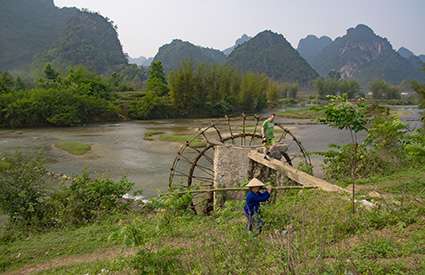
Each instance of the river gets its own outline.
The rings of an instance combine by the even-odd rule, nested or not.
[[[168,186],[169,169],[181,144],[171,142],[151,141],[144,140],[145,132],[155,129],[170,133],[195,133],[198,128],[208,125],[211,120],[203,119],[182,119],[178,120],[138,121],[98,124],[72,128],[46,128],[11,130],[0,130],[0,152],[13,152],[18,150],[25,153],[40,151],[45,156],[49,171],[72,176],[80,174],[86,168],[92,175],[108,177],[118,179],[125,176],[136,183],[136,189],[142,189],[145,196],[149,197],[166,190]],[[306,120],[278,119],[278,122],[286,123],[291,130],[303,144],[308,151],[325,151],[330,144],[341,144],[350,142],[350,135],[346,132],[320,125],[313,125]],[[92,145],[92,151],[82,156],[75,156],[58,149],[53,145],[61,141],[74,141]],[[419,110],[415,107],[393,107],[402,110],[400,114],[404,120],[408,121],[411,127],[416,127],[420,125],[419,118]],[[319,172],[319,163],[315,161],[315,170]]]

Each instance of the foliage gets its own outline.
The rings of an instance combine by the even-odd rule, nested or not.
[[[14,89],[15,83],[13,78],[9,73],[5,72],[0,72],[0,94],[3,93],[12,91]]]
[[[425,84],[422,84],[418,82],[414,81],[413,83],[412,81],[412,87],[417,94],[418,94],[420,98],[420,102],[419,105],[423,110],[425,107]],[[422,119],[424,123],[424,129],[425,127],[425,113],[422,114]],[[424,70],[425,72],[425,67]]]
[[[423,131],[418,129],[412,133],[404,137],[403,146],[404,151],[407,155],[407,159],[413,164],[417,165],[421,165],[425,163],[425,135]]]
[[[192,194],[189,192],[183,194],[179,193],[179,190],[165,194],[153,199],[151,202],[151,206],[158,209],[165,209],[173,213],[192,213],[190,208],[192,204]]]
[[[350,98],[354,98],[360,94],[360,87],[359,83],[353,80],[342,80],[335,77],[323,78],[319,78],[313,81],[313,85],[321,98],[325,98],[328,96],[339,96],[345,94]]]
[[[14,155],[7,155],[5,159],[9,165],[0,171],[0,208],[10,216],[10,223],[38,229],[43,229],[51,227],[69,225],[77,225],[91,222],[121,209],[121,197],[132,189],[133,184],[125,179],[116,182],[108,179],[90,179],[86,173],[74,179],[69,187],[64,187],[57,191],[48,189],[48,179],[43,160],[38,157],[26,157],[19,153]]]
[[[159,61],[155,61],[153,62],[152,62],[149,68],[148,79],[146,85],[146,89],[151,92],[158,96],[164,96],[168,94],[168,89],[166,77],[164,73],[162,63]]]
[[[161,97],[155,94],[154,92],[148,91],[143,98],[133,101],[129,107],[129,117],[133,119],[152,119],[167,118],[173,115],[173,109],[167,97]]]
[[[361,131],[366,129],[367,119],[367,104],[361,101],[357,103],[353,103],[349,101],[347,95],[341,96],[329,96],[329,103],[323,107],[323,112],[324,116],[320,120],[320,122],[339,129],[345,129],[349,130],[354,133]]]
[[[60,75],[47,65],[46,68],[46,77],[40,81],[41,87],[22,91],[13,91],[5,93],[0,93],[0,126],[13,128],[48,125],[59,126],[74,126],[100,120],[113,120],[118,118],[118,111],[111,101],[112,90],[106,79],[95,74],[81,67],[72,68],[65,76]]]
[[[91,179],[86,173],[73,179],[72,184],[61,192],[57,193],[54,199],[59,206],[58,213],[60,217],[63,216],[63,222],[73,224],[82,224],[91,222],[105,215],[117,210],[119,207],[122,196],[130,191],[134,184],[125,179],[116,182],[109,179]]]
[[[49,196],[46,188],[45,179],[46,170],[45,170],[42,159],[39,156],[35,157],[29,157],[17,152],[17,154],[4,156],[4,160],[9,164],[0,171],[0,207],[5,213],[9,215],[11,222],[17,224],[25,226],[47,226],[51,223],[46,217],[46,213],[50,212],[50,206],[48,200]]]
[[[353,173],[357,177],[363,178],[375,174],[379,174],[384,172],[388,169],[386,164],[382,162],[377,153],[369,150],[366,145],[361,144],[355,149],[353,144],[347,144],[345,145],[332,145],[329,151],[322,154],[324,158],[323,163],[323,167],[327,178],[338,181],[339,180],[344,180],[353,176]],[[353,163],[357,163],[355,167],[353,167]]]
[[[391,161],[397,163],[401,162],[403,141],[407,127],[407,125],[401,121],[398,117],[384,116],[381,115],[374,118],[368,130],[368,135],[366,141],[366,143],[374,147],[380,154],[382,158],[386,158]]]
[[[147,70],[143,67],[139,67],[133,63],[128,65],[124,65],[114,72],[109,76],[109,81],[111,86],[114,91],[120,92],[136,90],[142,90],[144,82],[147,78]]]
[[[172,104],[174,108],[179,115],[184,117],[199,116],[216,116],[224,113],[243,112],[254,112],[259,111],[267,106],[267,90],[277,88],[275,87],[271,88],[275,83],[269,80],[266,76],[252,73],[241,74],[233,68],[222,65],[194,65],[190,62],[185,62],[180,68],[170,73],[169,77],[170,95]]]
[[[372,97],[375,99],[400,99],[401,97],[400,91],[398,87],[389,84],[383,80],[377,80],[370,83],[369,89],[372,93]]]

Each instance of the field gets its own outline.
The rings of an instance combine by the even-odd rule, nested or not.
[[[324,274],[423,274],[425,270],[425,169],[406,169],[390,176],[369,178],[358,182],[359,198],[367,198],[379,206],[373,209],[365,209],[359,206],[353,215],[349,199],[340,195],[310,190],[285,192],[279,195],[277,201],[263,206],[263,214],[266,224],[263,233],[255,237],[244,229],[245,222],[240,201],[229,201],[222,210],[210,216],[196,216],[189,211],[179,210],[179,201],[175,200],[164,208],[148,206],[121,214],[112,215],[95,223],[80,227],[61,229],[45,233],[19,233],[19,231],[3,229],[0,240],[0,270],[8,272],[43,272],[40,274],[94,274],[114,272],[124,273],[189,274],[267,273]]]

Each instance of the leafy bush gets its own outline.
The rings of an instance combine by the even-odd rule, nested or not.
[[[418,165],[423,164],[425,163],[425,133],[421,130],[417,130],[410,134],[405,137],[404,142],[404,150],[406,154],[409,161]]]
[[[49,202],[49,195],[46,188],[45,177],[46,171],[44,167],[43,161],[39,156],[35,157],[28,157],[18,153],[4,158],[9,165],[0,171],[0,208],[9,216],[12,223],[27,226],[49,226],[51,222],[48,218],[48,214],[51,209]]]
[[[151,204],[152,207],[159,209],[165,209],[170,211],[173,213],[191,212],[190,211],[192,204],[192,194],[188,192],[189,193],[182,194],[177,191],[175,192],[170,192],[161,196],[157,198],[152,199]]]
[[[323,166],[327,179],[343,180],[351,177],[353,172],[359,177],[365,177],[374,173],[379,173],[385,171],[385,166],[376,155],[368,151],[367,147],[364,145],[358,145],[356,154],[352,144],[348,144],[344,145],[332,145],[330,150],[322,154],[324,158]],[[356,161],[357,165],[354,171],[352,165],[353,161]]]
[[[3,159],[9,164],[0,170],[0,207],[10,218],[10,222],[13,224],[37,228],[46,228],[71,224],[77,225],[94,221],[94,220],[122,209],[123,204],[121,200],[122,196],[131,190],[133,184],[126,179],[116,182],[109,179],[90,179],[87,174],[75,178],[70,186],[58,191],[48,190],[48,184],[49,180],[46,175],[46,171],[43,160],[39,157],[26,157],[19,153],[14,155],[7,156]]]
[[[82,224],[90,222],[104,215],[119,209],[122,196],[130,191],[133,185],[133,184],[126,179],[125,178],[117,182],[115,182],[109,179],[91,179],[85,172],[83,175],[74,179],[70,187],[57,194],[56,200],[60,206],[60,211],[62,214],[65,221],[72,224]]]
[[[173,112],[172,107],[167,97],[161,97],[149,91],[143,98],[136,101],[132,103],[129,107],[129,117],[133,119],[153,119],[166,118],[172,116]]]

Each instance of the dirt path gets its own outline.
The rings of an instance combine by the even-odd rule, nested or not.
[[[7,272],[4,274],[12,274],[16,275],[25,274],[34,274],[39,272],[62,267],[70,266],[78,264],[94,262],[98,261],[111,260],[116,258],[121,257],[131,256],[137,253],[136,249],[111,248],[106,250],[97,251],[88,254],[68,256],[56,258],[46,262],[38,264],[27,265],[20,269],[15,271]]]

